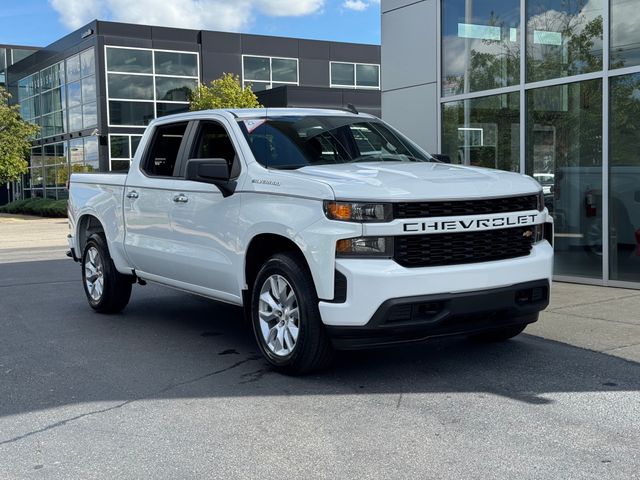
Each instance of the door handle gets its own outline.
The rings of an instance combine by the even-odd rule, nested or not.
[[[183,194],[180,194],[173,197],[173,201],[177,203],[186,203],[188,202],[188,198],[187,196]]]
[[[136,191],[131,191],[126,194],[127,198],[132,199],[136,199],[140,196],[139,195]]]

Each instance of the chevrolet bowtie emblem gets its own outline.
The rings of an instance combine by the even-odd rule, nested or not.
[[[533,231],[532,230],[528,230],[523,233],[523,237],[529,238],[530,237],[533,235]]]

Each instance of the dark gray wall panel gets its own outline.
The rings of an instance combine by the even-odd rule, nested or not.
[[[196,43],[191,43],[177,42],[166,40],[159,40],[153,39],[152,44],[153,48],[163,50],[173,50],[195,52],[199,52],[199,45]]]
[[[128,37],[110,36],[105,36],[104,39],[106,45],[111,46],[119,46],[139,48],[153,48],[153,41],[150,39],[144,39]]]
[[[203,80],[206,84],[219,77],[224,73],[233,73],[241,76],[241,57],[236,54],[230,54],[214,53],[203,51],[202,54],[202,72]]]
[[[299,63],[299,81],[301,85],[328,87],[329,85],[329,62],[326,60],[312,60],[304,58],[300,58]]]
[[[330,59],[333,61],[342,61],[364,63],[369,63],[380,64],[380,47],[371,45],[352,44],[332,42],[331,45]]]
[[[230,54],[234,53],[241,54],[241,37],[239,34],[219,32],[203,31],[201,33],[202,50],[209,52],[217,52]]]
[[[300,58],[323,60],[328,61],[330,57],[331,43],[323,41],[303,40],[299,40],[299,54]]]
[[[251,35],[241,35],[242,47],[242,53],[246,55],[259,55],[270,56],[289,57],[298,58],[298,40],[289,38]]]
[[[177,42],[192,43],[198,43],[200,30],[193,30],[176,28],[160,27],[155,26],[151,28],[152,40],[165,40]]]
[[[152,39],[152,27],[150,26],[133,24],[99,21],[97,25],[99,35],[123,37],[128,37],[146,39]]]

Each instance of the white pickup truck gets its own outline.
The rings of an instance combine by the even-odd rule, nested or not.
[[[71,256],[82,264],[82,279],[90,307],[101,313],[119,312],[128,304],[133,284],[150,281],[244,307],[261,351],[273,367],[289,373],[305,373],[328,365],[334,349],[364,348],[449,335],[464,335],[486,340],[505,340],[522,332],[548,304],[553,260],[552,221],[544,205],[541,186],[530,177],[494,170],[450,165],[435,159],[397,131],[373,116],[343,111],[297,109],[195,111],[154,120],[144,134],[128,174],[75,174],[71,176],[69,210]]]

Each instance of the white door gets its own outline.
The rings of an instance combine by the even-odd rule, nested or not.
[[[181,166],[179,161],[183,142],[186,136],[187,122],[158,125],[151,139],[151,143],[142,156],[139,169],[132,168],[128,176],[124,196],[124,211],[126,230],[124,242],[126,252],[136,271],[166,278],[174,278],[180,266],[176,252],[175,233],[172,228],[171,213],[178,200],[176,196],[179,182],[176,178]]]
[[[213,184],[184,180],[177,180],[179,187],[174,192],[181,199],[172,206],[171,221],[175,234],[174,253],[182,268],[176,271],[176,280],[187,283],[192,283],[230,301],[239,300],[241,294],[236,272],[237,263],[242,261],[237,238],[238,225],[240,212],[240,196],[233,194],[224,196],[220,189]],[[224,158],[228,163],[234,177],[240,173],[240,161],[225,127],[221,123],[213,121],[201,121],[198,126],[194,126],[193,147],[188,153],[188,158]],[[183,164],[183,173],[187,166]]]

